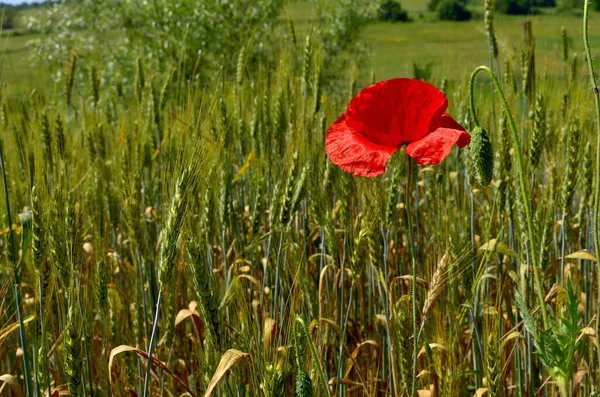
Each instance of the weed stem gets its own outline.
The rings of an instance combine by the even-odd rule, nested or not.
[[[541,275],[541,270],[538,266],[538,258],[534,253],[536,245],[535,233],[529,192],[526,184],[525,171],[519,136],[516,127],[515,122],[505,95],[494,72],[489,67],[483,66],[479,66],[472,72],[469,83],[470,107],[470,111],[474,124],[479,127],[480,125],[476,115],[474,100],[474,82],[477,75],[480,71],[485,71],[491,78],[499,94],[507,118],[512,132],[513,142],[516,154],[522,202],[526,218],[529,244],[532,252],[531,258],[538,299],[543,319],[544,329],[548,329],[548,318]]]
[[[597,257],[600,252],[600,234],[598,218],[600,210],[600,95],[596,78],[592,55],[589,42],[588,31],[589,9],[590,1],[584,0],[583,30],[583,35],[586,57],[589,69],[589,73],[595,101],[597,137],[596,167],[594,177],[594,194],[593,227],[593,234],[595,254]],[[597,260],[597,279],[598,285],[597,310],[600,308],[600,262]],[[596,335],[598,335],[600,330],[600,317],[596,318]],[[600,356],[600,346],[597,345],[598,356]]]

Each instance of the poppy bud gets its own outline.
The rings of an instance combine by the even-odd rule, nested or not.
[[[477,181],[480,185],[485,186],[489,185],[493,177],[493,158],[494,160],[493,149],[489,137],[486,131],[480,127],[476,127],[471,134],[470,155],[471,165]]]
[[[299,370],[297,375],[296,386],[296,395],[299,397],[312,397],[313,393],[313,388],[312,383],[310,377],[307,372],[303,371],[304,370]]]

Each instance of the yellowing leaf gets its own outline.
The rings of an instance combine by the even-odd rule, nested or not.
[[[344,378],[348,378],[348,376],[350,373],[353,367],[354,363],[362,346],[373,346],[374,348],[378,348],[380,347],[378,343],[373,340],[367,340],[362,342],[354,349],[355,350],[351,353],[351,357],[352,358],[348,359],[348,366],[344,375]]]
[[[573,383],[574,385],[578,385],[582,382],[584,378],[587,373],[587,370],[583,369],[577,371],[575,375],[573,377]]]
[[[112,367],[114,359],[117,355],[127,352],[134,352],[147,360],[148,358],[147,353],[137,348],[127,345],[120,345],[112,350],[109,357],[108,370],[109,368],[109,381],[112,389],[113,378],[112,375]],[[183,381],[164,364],[158,360],[154,357],[152,357],[152,364],[160,368],[168,374],[188,392],[191,396],[195,397],[195,395]]]
[[[504,337],[504,339],[501,344],[500,349],[501,350],[504,348],[507,343],[513,339],[521,337],[521,333],[516,331],[515,331],[508,334]]]
[[[0,342],[1,342],[13,332],[19,329],[19,324],[20,323],[16,322],[12,324],[11,324],[0,330]],[[26,324],[32,321],[35,317],[32,315],[29,316],[23,320],[23,323]]]
[[[25,396],[24,395],[23,391],[16,377],[12,375],[8,374],[0,375],[0,382],[3,382],[0,386],[0,395],[4,395],[3,393],[6,388],[7,395],[13,395],[17,397]]]
[[[175,326],[177,326],[183,321],[188,318],[192,318],[191,319],[194,325],[200,338],[204,337],[203,336],[203,329],[200,317],[200,313],[196,310],[198,305],[196,301],[191,301],[188,306],[188,309],[182,309],[177,315],[175,321]]]
[[[251,162],[254,157],[254,153],[252,151],[247,157],[244,163],[240,168],[234,177],[232,181],[234,183],[235,183],[246,173],[249,168]]]
[[[430,342],[429,347],[431,350],[436,349],[446,352],[448,351],[448,348],[445,346],[441,344],[437,343],[431,343]],[[420,357],[426,352],[425,347],[422,347],[418,354],[419,359]]]
[[[227,372],[232,366],[241,361],[250,360],[250,355],[234,349],[228,349],[222,357],[218,366],[210,382],[204,395],[204,397],[209,397],[220,380]]]
[[[595,261],[597,260],[595,256],[590,253],[586,251],[579,251],[565,256],[565,258],[570,259],[577,259]]]
[[[494,252],[505,255],[518,258],[518,254],[513,250],[505,244],[496,240],[497,239],[493,239],[488,242],[482,245],[478,250]]]
[[[487,388],[480,388],[478,389],[477,389],[475,394],[474,397],[481,397],[485,394],[489,392],[489,389]]]

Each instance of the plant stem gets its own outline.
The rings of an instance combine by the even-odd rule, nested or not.
[[[472,72],[469,84],[470,106],[470,110],[472,118],[476,126],[480,126],[476,116],[474,98],[474,83],[476,76],[480,71],[484,71],[489,74],[498,92],[512,132],[517,161],[520,188],[522,201],[526,218],[529,244],[532,252],[531,261],[534,272],[534,281],[536,285],[538,300],[542,314],[544,329],[548,329],[548,318],[541,275],[541,270],[538,266],[538,258],[534,253],[536,245],[535,235],[535,231],[530,203],[530,197],[526,182],[525,170],[519,136],[516,127],[514,119],[504,93],[495,74],[489,67],[483,66],[479,66]]]
[[[13,230],[7,181],[2,152],[0,148],[0,165],[4,187],[5,201],[6,205],[10,244],[11,251],[10,253],[13,266],[13,270],[14,282],[13,287],[15,298],[17,315],[19,324],[19,337],[23,354],[23,364],[25,391],[27,396],[31,396],[30,383],[30,377],[28,363],[28,349],[26,345],[25,331],[24,326],[21,301],[20,278],[20,272],[18,268],[17,257],[15,249],[15,242]]]
[[[589,73],[595,101],[597,137],[596,167],[594,177],[594,193],[593,226],[593,233],[595,253],[597,257],[600,252],[600,234],[598,218],[600,210],[600,95],[596,78],[592,55],[589,43],[588,33],[589,5],[590,1],[584,0],[583,30],[583,35],[586,57],[589,69]],[[598,286],[597,311],[600,307],[600,262],[597,261],[597,280]],[[596,335],[598,335],[600,330],[600,315],[596,320]],[[597,352],[600,357],[600,345],[597,345]]]
[[[304,336],[308,343],[313,359],[315,363],[320,382],[324,392],[326,393],[327,397],[330,397],[329,389],[327,385],[328,384],[323,372],[315,347],[312,341],[312,338],[308,330],[304,321],[300,317],[296,317],[296,321],[301,327],[302,331],[305,335]]]
[[[556,383],[560,393],[561,397],[569,397],[569,380],[567,379],[557,379]]]
[[[148,349],[148,355],[147,366],[144,383],[143,396],[145,397],[149,395],[147,394],[151,376],[152,358],[154,344],[154,340],[156,336],[161,302],[163,293],[162,286],[161,287],[158,296],[157,300],[155,317],[151,336]]]
[[[405,192],[405,205],[407,217],[409,255],[411,262],[412,273],[411,286],[411,295],[413,318],[413,341],[412,386],[412,397],[417,396],[417,379],[418,339],[417,308],[416,295],[416,264],[413,239],[411,212],[411,197],[410,193],[411,189],[412,165],[412,160],[410,156],[407,156],[408,162],[408,171],[407,182]]]

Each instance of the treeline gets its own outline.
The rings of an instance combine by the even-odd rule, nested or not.
[[[583,0],[496,0],[495,4],[497,11],[511,15],[525,15],[536,14],[543,8],[555,8],[561,12],[566,12],[574,10],[581,10],[583,5]],[[436,13],[437,20],[448,20],[461,21],[470,20],[473,15],[468,6],[475,4],[475,0],[429,0],[427,6],[429,11]],[[379,11],[379,20],[397,22],[404,22],[411,21],[407,11],[403,9],[400,1],[396,0],[381,0]],[[591,0],[594,9],[600,11],[600,0]]]
[[[53,5],[58,2],[55,0],[45,0],[47,1],[29,3],[23,2],[19,4],[12,4],[0,2],[0,11],[2,16],[0,25],[2,30],[13,29],[19,16],[19,11],[28,9],[37,8],[48,7]]]
[[[47,1],[29,3],[23,2],[19,4],[12,4],[0,2],[0,9],[11,9],[17,11],[26,9],[46,7],[53,5],[58,2],[56,1],[47,0]]]

